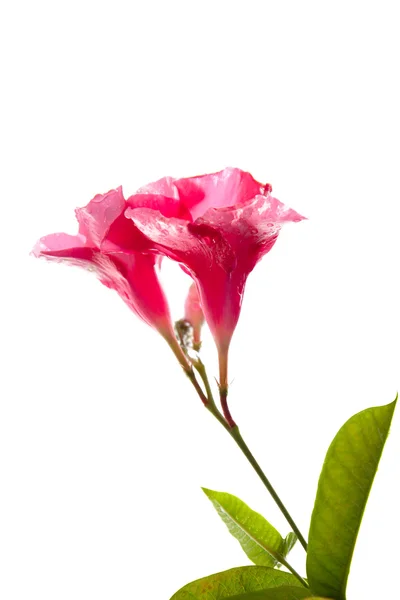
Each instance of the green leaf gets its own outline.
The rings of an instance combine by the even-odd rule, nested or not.
[[[301,585],[295,577],[289,573],[267,567],[247,566],[232,569],[205,577],[188,584],[179,590],[170,600],[220,600],[227,599],[242,593],[249,592],[282,586],[299,586]]]
[[[314,593],[333,597],[339,600],[345,600],[345,593],[351,561],[364,510],[390,426],[397,399],[385,406],[371,408],[363,411],[350,418],[339,431],[328,450],[319,480],[316,498],[310,526],[307,560],[307,572],[309,584]]]
[[[283,551],[283,555],[286,556],[291,550],[294,546],[297,541],[297,537],[295,533],[294,532],[290,532],[286,537],[284,540]]]
[[[253,592],[237,595],[230,598],[229,600],[312,600],[318,600],[318,598],[313,597],[310,591],[303,587],[282,586],[277,588]]]
[[[283,543],[283,547],[282,554],[284,557],[288,554],[295,544],[297,540],[297,535],[293,532],[291,532],[284,538]],[[275,566],[279,568],[282,564],[278,562]]]
[[[228,493],[214,491],[203,488],[205,493],[211,501],[230,532],[240,543],[245,553],[252,562],[259,566],[275,566],[284,559],[288,550],[294,544],[291,536],[288,542],[284,540],[278,531],[260,514],[254,511],[238,498]]]

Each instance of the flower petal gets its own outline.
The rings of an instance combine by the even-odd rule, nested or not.
[[[79,232],[88,238],[88,242],[99,248],[106,236],[111,226],[123,213],[126,207],[125,201],[122,191],[122,186],[115,189],[111,190],[105,194],[98,194],[84,207],[76,209],[75,213],[79,224]]]
[[[148,239],[153,244],[150,248],[182,264],[195,280],[197,284],[205,317],[220,352],[226,353],[240,314],[245,284],[248,276],[260,258],[271,250],[277,239],[280,229],[285,222],[300,221],[303,217],[270,195],[268,188],[265,195],[259,194],[249,199],[244,195],[240,196],[241,201],[235,206],[210,208],[191,224],[181,219],[163,217],[159,211],[143,208],[128,209],[125,214]]]
[[[55,233],[43,237],[37,242],[32,251],[31,254],[37,258],[42,257],[59,262],[66,262],[70,264],[81,266],[89,266],[92,261],[94,249],[86,244],[86,238],[81,233],[75,236],[63,233]]]
[[[136,193],[127,199],[127,206],[134,208],[149,208],[160,211],[160,213],[166,217],[175,217],[190,220],[192,220],[191,214],[183,202],[177,197],[160,194],[155,194],[148,192],[144,193]]]
[[[192,326],[193,332],[193,346],[195,350],[199,350],[201,343],[201,329],[204,323],[204,315],[196,283],[192,283],[189,290],[185,303],[184,319]]]
[[[97,252],[93,261],[96,272],[101,282],[108,287],[116,291],[130,308],[145,322],[159,331],[165,337],[169,338],[173,337],[169,306],[158,277],[157,257],[152,255],[135,253],[129,254],[105,254]]]
[[[188,223],[184,220],[163,217],[159,212],[148,209],[128,209],[125,214],[130,217],[138,228],[152,243],[153,251],[158,252],[182,264],[197,283],[205,318],[216,341],[218,347],[228,345],[239,316],[242,295],[245,279],[236,269],[237,259],[231,247],[219,230],[205,225],[199,225]]]
[[[136,194],[140,195],[144,194],[159,195],[166,196],[166,197],[178,199],[179,197],[178,191],[175,185],[176,179],[172,177],[166,176],[154,182],[152,182],[143,186],[137,190]]]
[[[255,197],[256,195],[264,193],[266,187],[255,180],[250,173],[241,170],[236,168],[227,168],[223,170],[215,173],[188,178],[178,179],[174,181],[174,185],[178,189],[180,198],[190,211],[193,219],[196,219],[204,214],[209,208],[221,208],[241,204]],[[267,191],[272,188],[267,184]]]
[[[270,250],[276,241],[283,224],[289,222],[299,222],[305,218],[275,198],[268,194],[266,195],[259,195],[237,206],[218,209],[211,208],[201,217],[196,220],[190,228],[195,233],[200,232],[206,228],[220,232],[229,245],[237,260],[237,266],[248,273],[253,269],[258,260]]]
[[[154,255],[137,253],[125,254],[106,254],[93,247],[87,247],[85,237],[80,234],[76,236],[61,233],[49,235],[39,240],[32,252],[34,256],[85,268],[95,273],[100,281],[107,287],[116,291],[136,315],[170,339],[173,335],[168,303],[158,278],[158,271],[159,257]]]
[[[178,262],[182,262],[190,274],[194,273],[205,264],[213,265],[213,255],[210,247],[206,240],[201,237],[194,235],[188,228],[188,221],[176,218],[168,218],[163,216],[159,211],[146,208],[128,208],[125,213],[126,217],[132,220],[135,225],[146,237],[151,242],[148,247],[154,251],[159,251],[166,256]]]

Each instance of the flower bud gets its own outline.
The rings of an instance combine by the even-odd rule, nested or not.
[[[194,281],[189,289],[188,295],[185,302],[185,307],[184,318],[191,326],[193,330],[193,338],[192,342],[194,350],[199,351],[201,346],[201,329],[205,320],[196,284]]]

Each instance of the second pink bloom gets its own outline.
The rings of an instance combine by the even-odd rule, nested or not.
[[[273,246],[284,223],[301,221],[304,217],[282,203],[271,195],[271,186],[258,183],[251,175],[238,169],[229,168],[217,173],[168,181],[169,191],[165,189],[165,180],[149,185],[145,192],[155,196],[171,194],[189,213],[182,218],[167,217],[158,210],[151,208],[128,208],[125,213],[150,242],[154,251],[181,263],[185,270],[190,273],[197,285],[205,317],[217,345],[220,362],[220,386],[227,387],[227,358],[230,342],[240,314],[246,279],[256,264]]]

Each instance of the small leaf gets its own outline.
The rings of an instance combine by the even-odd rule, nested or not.
[[[307,558],[307,572],[309,584],[314,593],[331,596],[339,600],[345,600],[345,593],[351,561],[364,510],[390,426],[397,399],[389,405],[367,409],[350,418],[340,430],[329,447],[319,480],[316,498],[311,520]]]
[[[232,569],[205,577],[188,584],[179,590],[170,600],[222,600],[227,599],[242,593],[249,592],[282,586],[299,586],[301,585],[295,577],[289,573],[267,567],[247,566]]]
[[[281,554],[285,557],[288,554],[295,544],[298,538],[294,532],[291,532],[284,538],[283,543],[283,549]],[[278,562],[275,566],[279,568],[282,564]]]
[[[297,541],[297,537],[295,533],[294,532],[290,532],[286,537],[284,540],[283,553],[285,557],[292,549]]]
[[[221,518],[227,526],[229,531],[240,543],[244,551],[250,560],[257,565],[262,566],[276,566],[284,558],[288,545],[277,530],[260,514],[252,510],[242,501],[233,495],[227,493],[214,491],[203,488],[203,490],[213,504]]]

